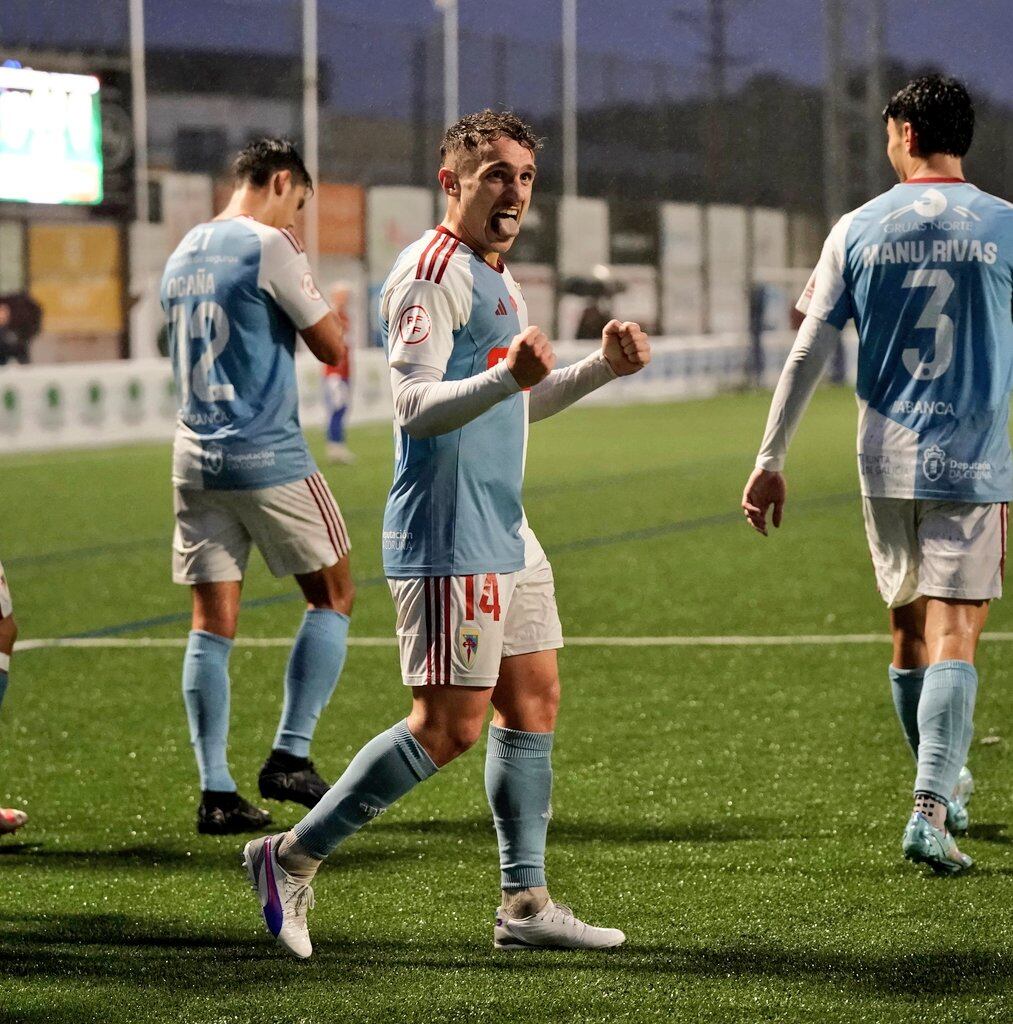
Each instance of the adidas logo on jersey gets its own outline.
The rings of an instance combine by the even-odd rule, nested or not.
[[[494,313],[498,316],[503,315],[508,315],[508,311],[501,297]]]

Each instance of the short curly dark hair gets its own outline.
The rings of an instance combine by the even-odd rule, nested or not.
[[[249,142],[237,155],[232,164],[233,177],[238,182],[247,181],[257,187],[266,186],[276,172],[283,170],[290,170],[295,181],[311,190],[313,189],[312,179],[294,143],[287,139],[264,137]]]
[[[914,79],[892,97],[882,113],[884,121],[891,119],[910,122],[915,132],[919,154],[925,156],[940,153],[963,157],[969,149],[973,138],[975,116],[972,100],[965,86],[954,78],[935,74]]]
[[[505,136],[516,141],[534,154],[542,147],[542,140],[536,135],[531,127],[510,111],[496,111],[488,109],[464,116],[446,130],[440,148],[441,163],[446,161],[448,155],[465,150],[473,152],[483,143]]]

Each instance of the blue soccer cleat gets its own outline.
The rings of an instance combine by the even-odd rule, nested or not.
[[[258,896],[267,929],[289,953],[301,959],[308,958],[313,952],[307,925],[307,911],[314,906],[313,888],[288,874],[279,864],[277,858],[277,847],[283,835],[263,837],[246,843],[242,859],[253,888]]]
[[[973,866],[974,860],[959,850],[952,835],[944,829],[935,828],[923,814],[917,812],[912,815],[905,829],[902,841],[902,849],[905,857],[913,862],[926,864],[936,873],[942,875],[956,875],[967,871]]]
[[[968,831],[969,821],[967,806],[975,789],[974,779],[968,768],[964,765],[961,769],[956,786],[947,807],[946,828],[951,833],[964,833]]]

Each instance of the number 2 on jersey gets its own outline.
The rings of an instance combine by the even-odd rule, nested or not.
[[[172,307],[172,325],[176,346],[182,405],[188,405],[191,393],[201,402],[230,401],[235,399],[234,385],[211,383],[210,376],[215,363],[228,344],[230,333],[229,319],[222,306],[214,301],[205,300],[198,303],[188,317],[185,304],[179,303]],[[191,347],[197,343],[202,349],[196,362],[191,366]]]
[[[931,293],[915,327],[933,330],[934,342],[932,359],[924,359],[918,347],[905,348],[902,356],[904,366],[915,380],[926,381],[935,380],[944,374],[952,361],[953,351],[954,323],[950,317],[942,313],[942,309],[954,289],[955,283],[949,271],[917,269],[907,272],[902,287],[907,288],[932,288]]]

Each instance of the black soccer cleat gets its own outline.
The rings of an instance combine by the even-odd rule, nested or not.
[[[203,791],[201,801],[197,811],[197,831],[202,834],[219,835],[236,834],[250,832],[262,832],[271,822],[270,814],[265,810],[250,803],[237,793],[231,792]]]
[[[297,802],[308,808],[314,807],[331,787],[318,773],[312,761],[307,758],[297,757],[281,750],[273,750],[261,768],[259,776],[259,791],[264,798]]]

